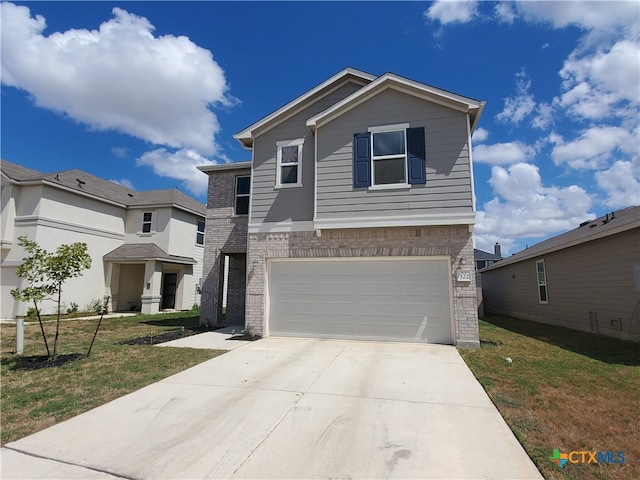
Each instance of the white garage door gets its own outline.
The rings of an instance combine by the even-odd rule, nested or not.
[[[400,259],[375,259],[269,260],[269,334],[276,336],[304,336],[334,338],[393,340],[452,344],[451,297],[449,263],[447,259],[431,259],[404,257]]]

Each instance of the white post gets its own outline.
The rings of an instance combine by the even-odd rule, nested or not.
[[[24,350],[24,319],[16,319],[16,355],[22,355]]]

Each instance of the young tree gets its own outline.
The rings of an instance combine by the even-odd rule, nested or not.
[[[49,358],[51,354],[41,318],[38,302],[40,302],[53,293],[49,286],[45,284],[46,270],[45,259],[47,256],[47,252],[39,247],[35,241],[31,241],[25,236],[18,237],[18,245],[24,248],[29,255],[17,269],[16,272],[17,276],[27,281],[27,285],[23,290],[15,289],[10,292],[15,300],[26,302],[33,302],[36,313],[47,352]]]
[[[18,238],[20,245],[26,249],[30,256],[24,259],[23,264],[17,271],[18,276],[27,280],[29,284],[25,289],[12,291],[14,297],[20,299],[27,298],[40,301],[48,295],[54,295],[57,305],[57,312],[56,327],[52,355],[46,347],[51,360],[56,361],[62,305],[62,285],[69,279],[82,275],[82,271],[91,267],[91,258],[88,253],[86,243],[77,242],[70,245],[64,244],[59,246],[54,253],[41,249],[37,242],[28,240],[24,235]]]

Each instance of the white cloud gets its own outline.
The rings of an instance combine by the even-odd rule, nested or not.
[[[596,172],[595,176],[598,186],[607,193],[606,205],[613,208],[627,207],[633,205],[640,205],[640,162],[636,156],[635,162],[627,161],[618,161],[614,163],[612,167],[607,170]]]
[[[495,7],[495,12],[496,16],[500,22],[511,24],[514,22],[517,17],[517,13],[514,4],[510,2],[503,1],[497,3]]]
[[[115,183],[124,187],[128,188],[132,190],[136,190],[135,189],[132,183],[129,179],[123,179],[125,178],[121,179],[113,179],[109,180],[110,182]]]
[[[533,148],[519,141],[505,143],[500,143],[489,145],[478,145],[473,147],[473,158],[475,162],[487,163],[495,165],[504,164],[513,164],[523,162],[532,158],[536,153]]]
[[[452,23],[466,23],[474,19],[478,14],[478,1],[441,0],[433,3],[424,14],[426,18],[432,21],[437,21],[444,25]]]
[[[638,86],[640,82],[640,47],[636,41],[623,40],[616,43],[607,51],[600,51],[583,54],[573,53],[565,62],[560,74],[563,79],[563,86],[565,93],[560,97],[559,104],[568,109],[573,115],[589,119],[598,119],[611,116],[625,116],[632,115],[637,119],[637,110],[628,108],[636,106],[640,103],[640,94]]]
[[[137,16],[119,8],[113,8],[113,18],[101,24],[98,30],[70,30],[43,35],[47,23],[42,16],[32,17],[28,7],[2,3],[2,46],[1,71],[2,83],[27,91],[38,106],[61,113],[96,130],[115,130],[157,144],[180,150],[166,157],[169,163],[166,168],[154,163],[154,169],[184,179],[183,171],[190,169],[189,157],[180,152],[195,151],[200,155],[221,156],[220,149],[214,140],[221,127],[211,107],[232,105],[236,100],[229,96],[224,71],[214,60],[210,51],[196,45],[188,37],[171,35],[153,36],[154,27],[146,18]],[[204,179],[187,182],[198,190],[207,177],[201,174]],[[142,158],[160,159],[157,149]],[[113,149],[114,156],[122,155],[124,151]],[[182,160],[187,161],[182,166],[174,163]]]
[[[524,69],[515,74],[516,80],[516,91],[514,95],[504,99],[505,104],[503,109],[500,113],[496,115],[496,119],[503,123],[513,124],[517,125],[535,109],[536,104],[533,96],[530,92],[531,80]]]
[[[489,131],[481,127],[478,127],[474,132],[472,136],[473,140],[479,143],[483,142],[487,140],[489,135]]]
[[[575,140],[565,142],[559,134],[553,134],[549,138],[555,145],[550,155],[557,166],[564,163],[575,169],[598,169],[606,167],[618,152],[625,154],[637,154],[638,142],[636,135],[621,127],[611,126],[597,126],[586,130]]]
[[[478,212],[474,234],[478,248],[486,249],[497,241],[506,247],[505,252],[515,243],[515,239],[528,238],[539,238],[576,227],[587,218],[594,216],[589,211],[593,201],[584,189],[575,185],[565,187],[547,186],[543,185],[539,170],[535,165],[520,163],[506,169],[499,166],[493,166],[490,181],[495,197],[484,204],[484,209]]]
[[[557,29],[569,26],[575,26],[587,30],[595,30],[612,34],[617,34],[620,28],[631,29],[636,28],[640,19],[638,15],[638,6],[636,1],[617,1],[613,2],[597,1],[579,1],[560,1],[550,2],[520,1],[513,4],[524,20],[532,22],[551,23]]]
[[[126,147],[114,147],[111,149],[111,153],[115,156],[119,158],[127,158],[130,152],[130,149]]]
[[[146,152],[136,161],[138,165],[150,166],[156,175],[177,179],[181,181],[187,190],[196,195],[206,195],[208,178],[205,174],[197,169],[198,166],[207,165],[216,163],[202,156],[193,150],[183,149],[173,152],[160,148]]]
[[[536,107],[536,114],[531,123],[533,127],[538,129],[545,130],[554,125],[554,109],[553,105],[546,103],[539,103]]]

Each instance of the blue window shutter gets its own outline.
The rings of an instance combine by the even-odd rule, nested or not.
[[[353,184],[354,188],[361,188],[371,186],[371,172],[370,133],[358,133],[354,135],[353,146]]]
[[[425,133],[424,127],[408,128],[407,131],[408,159],[408,174],[409,184],[426,184],[426,156]]]

